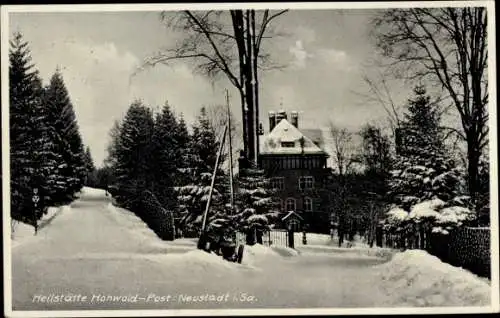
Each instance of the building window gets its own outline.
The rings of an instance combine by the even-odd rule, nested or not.
[[[286,201],[286,210],[287,212],[291,211],[295,211],[296,209],[296,203],[294,198],[288,198]]]
[[[311,198],[307,197],[305,198],[304,199],[304,210],[307,212],[312,212],[313,210],[313,200]]]
[[[276,177],[271,179],[271,185],[273,189],[277,189],[282,190],[284,189],[284,178],[282,177]]]
[[[293,142],[281,142],[281,147],[286,148],[293,148],[295,145],[295,143]]]
[[[313,189],[314,187],[314,178],[311,176],[306,176],[304,177],[300,177],[299,180],[299,188],[302,189]]]

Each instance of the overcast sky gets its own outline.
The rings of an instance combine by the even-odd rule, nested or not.
[[[122,118],[132,100],[139,97],[149,106],[163,105],[166,100],[178,112],[182,112],[188,122],[192,122],[201,106],[224,103],[224,88],[232,88],[224,78],[214,83],[199,75],[193,75],[189,61],[177,62],[170,67],[160,66],[145,71],[134,77],[130,76],[143,59],[161,49],[174,45],[178,35],[172,33],[160,21],[159,12],[110,12],[62,13],[10,13],[10,33],[20,31],[29,43],[33,60],[46,84],[58,65],[61,70],[72,100],[85,144],[90,146],[96,164],[100,165],[105,157],[109,131],[114,120]],[[368,35],[368,22],[372,12],[364,10],[293,10],[276,20],[275,27],[286,32],[287,36],[264,44],[266,50],[274,55],[274,59],[289,66],[284,70],[267,72],[261,75],[261,119],[267,131],[268,124],[267,111],[279,109],[281,101],[285,110],[296,110],[300,112],[300,125],[305,128],[315,128],[328,125],[330,121],[339,126],[355,130],[367,122],[382,120],[386,115],[380,106],[366,102],[352,91],[365,91],[362,74],[368,71],[364,65],[376,54],[371,40]],[[236,114],[240,114],[239,99],[233,90],[232,106]],[[396,96],[402,88],[394,88]]]

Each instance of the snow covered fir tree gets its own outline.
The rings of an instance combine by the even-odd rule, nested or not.
[[[75,199],[75,195],[83,185],[85,173],[84,152],[82,141],[71,102],[63,81],[62,75],[58,70],[53,76],[48,86],[44,87],[37,71],[31,61],[31,54],[27,44],[20,33],[16,33],[10,43],[9,60],[10,138],[11,180],[11,215],[13,219],[36,225],[37,220],[40,219],[48,206],[56,206],[68,203]],[[39,209],[35,209],[32,200],[33,192],[37,190],[40,197]]]
[[[184,184],[180,185],[176,188],[177,198],[179,203],[180,223],[182,227],[187,235],[199,235],[203,221],[202,218],[210,193],[210,187],[212,178],[216,163],[217,152],[220,145],[221,140],[217,140],[214,128],[208,118],[205,107],[201,107],[199,116],[192,128],[192,134],[187,136],[189,141],[185,150],[186,163],[181,169]],[[212,190],[211,207],[206,221],[210,229],[210,222],[218,217],[221,213],[225,214],[225,205],[228,201],[229,189],[227,186],[226,175],[219,166],[217,168],[216,181]],[[183,127],[181,131],[185,131]]]
[[[248,165],[240,169],[237,178],[236,196],[237,212],[236,221],[240,230],[246,234],[246,244],[253,244],[257,243],[262,244],[262,237],[263,233],[269,231],[280,216],[279,209],[279,201],[270,183],[270,179],[266,177],[264,171]],[[239,161],[241,165],[245,159]]]
[[[393,206],[388,213],[387,225],[397,231],[407,231],[417,226],[420,231],[430,231],[448,233],[448,231],[467,222],[472,222],[475,218],[464,183],[464,168],[459,166],[457,161],[447,149],[441,124],[440,111],[439,106],[432,102],[423,87],[417,86],[414,91],[415,97],[408,101],[408,110],[400,128],[397,133],[396,150],[397,154],[394,161],[394,165],[389,182],[389,199]]]

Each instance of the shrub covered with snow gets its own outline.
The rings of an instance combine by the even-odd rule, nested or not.
[[[432,228],[432,231],[447,234],[451,230],[468,222],[474,220],[475,216],[474,212],[468,208],[463,206],[453,205],[451,204],[460,202],[460,200],[451,200],[447,203],[437,197],[433,199],[423,201],[412,206],[408,212],[398,207],[393,207],[387,212],[385,222],[386,228],[393,229],[397,229],[402,227],[406,227],[417,224],[422,224],[423,226]]]
[[[392,207],[387,213],[387,218],[389,223],[398,224],[403,222],[407,220],[408,218],[408,212],[398,207]]]

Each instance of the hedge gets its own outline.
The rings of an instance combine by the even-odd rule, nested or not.
[[[154,194],[149,191],[144,191],[141,197],[139,206],[136,214],[163,240],[174,240],[175,238],[174,216],[172,211],[167,211],[160,203]]]

